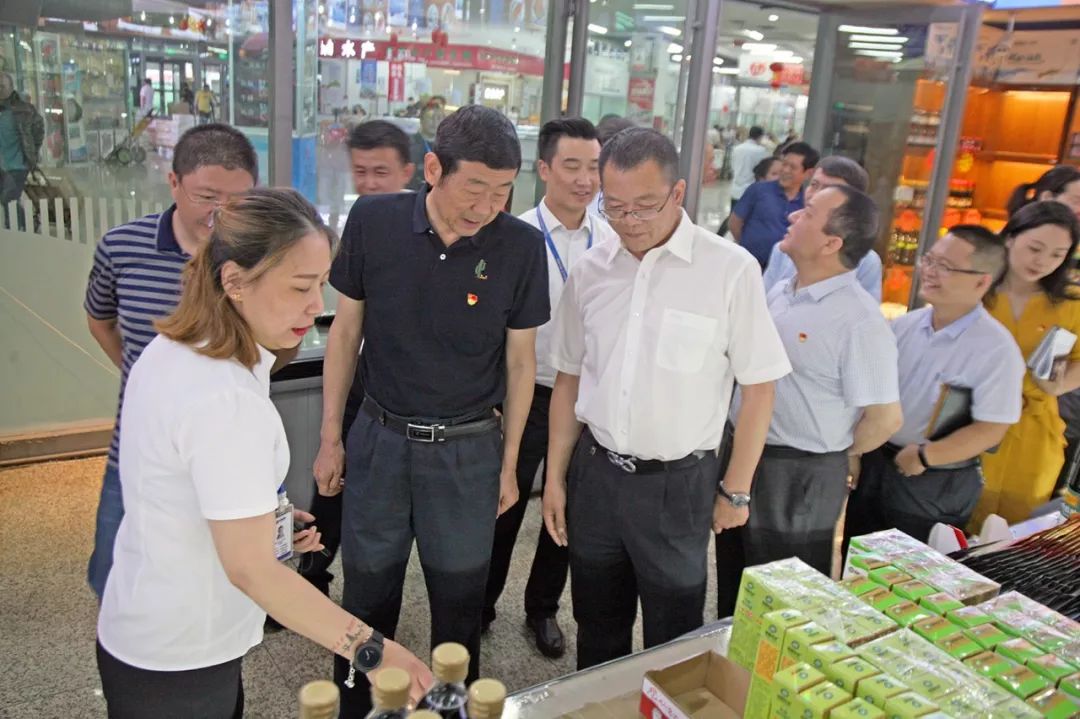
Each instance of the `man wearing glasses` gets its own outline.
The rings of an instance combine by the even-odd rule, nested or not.
[[[171,313],[178,303],[181,290],[181,271],[188,260],[210,241],[213,211],[228,197],[251,189],[257,181],[258,166],[256,152],[244,134],[224,124],[206,124],[187,131],[177,143],[168,179],[174,204],[162,213],[151,214],[109,230],[97,245],[84,301],[90,333],[121,372],[120,399],[98,507],[94,549],[88,567],[88,582],[100,600],[112,562],[114,539],[123,514],[118,464],[120,406],[128,373],[146,345],[157,335],[153,322]]]
[[[850,501],[846,518],[847,537],[895,527],[924,542],[937,521],[964,528],[980,496],[982,481],[978,455],[998,445],[1009,426],[1019,420],[1025,363],[1011,334],[984,309],[982,299],[1006,265],[1006,248],[997,236],[980,226],[960,225],[936,242],[920,259],[920,298],[931,305],[896,319],[892,325],[898,345],[900,394],[904,424],[881,449],[864,455],[858,486]],[[943,392],[959,398],[970,392],[970,421],[942,437],[932,432],[935,411]]]
[[[621,240],[599,244],[571,269],[554,321],[551,361],[558,373],[552,394],[544,508],[545,525],[556,543],[569,548],[579,670],[630,653],[638,598],[643,606],[644,644],[650,648],[698,627],[702,624],[710,528],[718,532],[747,522],[750,484],[770,422],[775,382],[792,369],[767,309],[759,265],[747,251],[695,225],[681,208],[687,183],[677,177],[677,151],[669,139],[652,129],[634,128],[619,133],[601,150],[600,165],[603,195],[601,210]],[[734,382],[744,388],[730,465],[718,489],[718,450]]]

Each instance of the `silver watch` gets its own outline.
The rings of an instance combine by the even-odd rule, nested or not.
[[[746,493],[729,493],[724,487],[721,482],[718,486],[718,492],[733,508],[742,508],[749,507],[751,500],[750,494]]]

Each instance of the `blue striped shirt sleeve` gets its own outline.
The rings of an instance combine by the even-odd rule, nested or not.
[[[116,287],[116,280],[109,251],[107,238],[103,238],[97,245],[88,281],[84,305],[86,312],[95,319],[101,320],[114,319],[118,314],[118,305]]]

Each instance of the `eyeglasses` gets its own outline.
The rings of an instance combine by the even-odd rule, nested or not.
[[[610,221],[617,222],[622,221],[628,216],[644,222],[654,220],[663,210],[667,203],[671,199],[673,192],[674,186],[668,193],[663,202],[658,207],[633,210],[610,210],[605,207],[605,199],[601,196],[599,211],[601,215]]]
[[[945,273],[954,274],[983,275],[990,274],[979,270],[953,268],[942,260],[931,255],[925,254],[919,258],[919,267],[925,271],[928,270],[940,271]]]
[[[229,199],[230,195],[222,195],[211,193],[198,193],[193,195],[186,190],[181,181],[178,180],[178,185],[185,196],[192,204],[199,206],[210,206],[217,207],[222,205]]]

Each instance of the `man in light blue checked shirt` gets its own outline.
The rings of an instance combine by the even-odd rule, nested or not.
[[[775,405],[765,447],[752,483],[750,519],[741,532],[743,565],[730,545],[736,538],[725,532],[717,537],[720,581],[739,580],[735,569],[796,556],[827,575],[831,570],[833,532],[848,492],[849,459],[880,447],[903,423],[898,392],[896,341],[875,300],[858,284],[855,269],[875,240],[880,215],[872,199],[860,191],[843,185],[822,188],[803,209],[791,214],[791,227],[779,245],[796,265],[796,276],[779,282],[768,293],[768,307],[794,371],[776,382]]]

